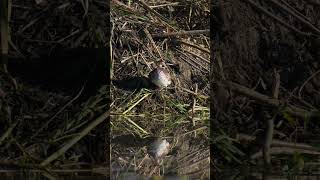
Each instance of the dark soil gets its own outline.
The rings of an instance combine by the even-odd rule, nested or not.
[[[211,116],[213,123],[212,131],[216,133],[214,139],[220,136],[219,131],[223,130],[229,137],[235,138],[240,134],[246,134],[252,136],[261,137],[259,144],[241,144],[237,139],[234,144],[244,153],[241,155],[233,150],[233,155],[242,161],[238,162],[229,155],[224,154],[218,141],[214,146],[214,154],[215,170],[228,169],[232,167],[258,166],[262,160],[256,159],[251,161],[248,157],[262,148],[265,143],[264,137],[266,132],[266,119],[273,119],[275,124],[273,138],[287,142],[307,143],[319,148],[319,123],[314,119],[291,116],[281,110],[276,114],[278,107],[268,107],[265,102],[258,102],[249,97],[222,87],[225,80],[235,82],[262,94],[273,97],[275,78],[274,71],[278,72],[280,76],[279,100],[283,103],[293,105],[311,112],[319,109],[319,85],[320,81],[319,66],[319,32],[314,31],[299,20],[271,2],[260,0],[254,2],[299,31],[294,31],[285,27],[262,11],[251,5],[249,0],[237,0],[233,1],[225,0],[213,5],[212,31],[212,39],[213,55],[212,72],[213,76],[212,85],[213,92],[212,97]],[[302,14],[314,26],[320,29],[319,12],[319,5],[313,1],[285,1],[278,1],[284,6],[294,10],[294,14]],[[279,160],[279,155],[273,155],[271,161],[274,165],[272,170],[279,171],[289,164]],[[308,164],[307,154],[303,155],[304,162]],[[294,156],[292,154],[286,157],[288,161],[292,160]],[[318,162],[320,157],[316,157],[312,162]],[[306,164],[302,169],[307,171],[308,167]],[[296,166],[289,165],[289,171]],[[315,138],[308,138],[311,134]],[[300,32],[309,33],[307,35]]]
[[[63,146],[103,112],[107,111],[110,103],[109,99],[107,62],[108,56],[108,26],[109,18],[107,4],[96,1],[91,1],[87,11],[80,1],[42,1],[38,4],[34,0],[20,1],[13,0],[9,23],[10,35],[8,59],[8,69],[10,74],[0,73],[0,169],[16,172],[26,171],[31,173],[24,175],[36,176],[40,175],[38,165]],[[50,171],[51,175],[78,175],[95,176],[108,175],[109,170],[106,144],[109,137],[106,123],[102,123],[83,138],[77,143],[47,166],[50,169],[55,169],[57,173]],[[86,85],[80,97],[78,95],[84,84]],[[107,49],[98,51],[96,47],[103,47]],[[79,174],[79,168],[85,171]],[[99,168],[104,170],[94,172]]]

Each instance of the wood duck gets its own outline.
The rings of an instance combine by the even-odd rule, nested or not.
[[[110,83],[108,63],[109,59],[109,52],[107,48],[75,48],[71,49],[56,50],[52,53],[36,58],[22,59],[24,58],[9,58],[7,66],[10,74],[14,77],[20,79],[24,82],[50,91],[57,91],[65,93],[69,95],[73,95],[78,93],[82,87],[84,87],[81,97],[88,97],[97,91],[97,89],[103,85]]]

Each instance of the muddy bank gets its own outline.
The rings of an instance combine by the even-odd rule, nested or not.
[[[308,138],[312,134],[320,134],[319,124],[315,122],[319,115],[311,118],[296,117],[284,111],[281,107],[296,106],[308,112],[315,111],[319,108],[319,84],[320,76],[318,72],[319,68],[319,15],[318,6],[308,1],[259,1],[241,0],[231,1],[225,0],[213,5],[212,31],[213,35],[212,74],[213,78],[212,85],[213,94],[211,116],[216,132],[222,130],[229,136],[234,138],[240,133],[260,137],[260,143],[253,145],[235,144],[240,150],[233,154],[243,160],[241,164],[233,158],[225,159],[226,154],[217,148],[216,160],[217,164],[225,160],[233,165],[246,164],[252,164],[246,161],[248,156],[262,148],[266,144],[264,138],[268,131],[267,119],[273,119],[274,124],[273,131],[273,138],[287,142],[310,142],[316,140]],[[247,95],[238,93],[237,88],[231,91],[227,88],[221,88],[225,80],[234,82],[250,90]],[[270,107],[267,101],[258,102],[256,96],[265,94],[267,98],[279,100],[279,105]],[[260,160],[255,160],[253,164],[257,164]]]

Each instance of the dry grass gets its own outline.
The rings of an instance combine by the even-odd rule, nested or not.
[[[171,145],[171,152],[158,166],[148,157],[144,147],[130,148],[112,144],[112,164],[117,172],[132,171],[145,175],[164,175],[170,173],[186,174],[198,178],[207,178],[209,166],[209,62],[209,5],[209,1],[177,1],[170,3],[163,1],[148,1],[141,3],[125,1],[126,5],[113,0],[111,15],[113,28],[111,45],[113,54],[112,65],[113,79],[122,79],[129,76],[145,76],[162,61],[173,77],[173,83],[169,88],[158,91],[143,90],[134,92],[124,91],[111,86],[112,104],[111,137],[129,134],[142,138],[158,136],[167,138]],[[75,137],[105,110],[108,105],[108,86],[104,86],[96,96],[81,104],[71,104],[72,98],[58,92],[50,92],[44,91],[1,73],[0,78],[0,166],[8,168],[8,173],[23,169],[29,172],[41,173],[48,178],[58,174],[79,174],[100,174],[109,175],[105,162],[106,150],[105,138],[109,136],[102,124],[58,158],[45,169],[38,165],[45,160]],[[109,46],[109,23],[108,4],[100,0],[62,1],[35,1],[17,1],[13,0],[9,9],[9,57],[37,57],[49,51],[60,48]],[[162,34],[168,31],[172,34]]]
[[[111,7],[113,27],[112,47],[113,51],[113,79],[124,79],[130,77],[136,77],[147,76],[150,71],[161,63],[168,69],[173,79],[173,84],[162,90],[149,90],[145,89],[134,91],[125,91],[114,86],[110,87],[113,98],[112,107],[113,114],[111,123],[112,133],[112,138],[125,135],[131,135],[142,138],[153,137],[166,137],[171,144],[171,153],[165,157],[160,165],[154,164],[146,152],[145,146],[127,147],[116,142],[112,145],[112,174],[128,172],[135,172],[144,176],[157,175],[164,175],[172,173],[177,173],[181,175],[190,175],[197,178],[208,177],[209,159],[209,103],[208,99],[209,91],[209,65],[210,61],[209,46],[209,37],[205,34],[189,34],[189,31],[209,29],[209,10],[206,9],[208,1],[177,1],[170,3],[163,1],[149,1],[124,4],[118,1],[112,1]],[[179,34],[164,38],[163,32],[178,32],[187,31],[184,35]]]
[[[49,177],[59,174],[73,174],[81,173],[80,169],[84,170],[82,174],[108,174],[105,163],[106,162],[105,141],[106,134],[105,125],[101,125],[90,133],[86,133],[87,136],[74,145],[61,156],[55,157],[53,162],[47,166],[50,170],[38,166],[45,161],[49,156],[67,144],[69,140],[79,135],[80,131],[89,126],[88,122],[92,121],[109,106],[106,102],[109,97],[107,86],[103,87],[96,96],[81,104],[73,102],[73,98],[59,92],[50,92],[42,90],[37,87],[33,87],[24,82],[1,73],[0,78],[0,148],[0,165],[7,173],[23,170],[30,176],[42,174]],[[57,48],[88,47],[94,47],[108,44],[108,23],[107,4],[97,1],[90,1],[88,8],[77,1],[42,1],[44,4],[38,4],[34,0],[22,1],[12,0],[9,9],[9,24],[10,29],[9,48],[9,57],[37,57]],[[97,167],[105,170],[97,171]]]

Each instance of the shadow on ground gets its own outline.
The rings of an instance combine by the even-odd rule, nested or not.
[[[112,80],[112,84],[118,88],[124,90],[128,91],[132,91],[139,90],[144,88],[145,89],[153,90],[157,88],[156,87],[152,82],[150,82],[149,78],[141,76],[142,77],[134,77],[128,78],[121,80]]]

